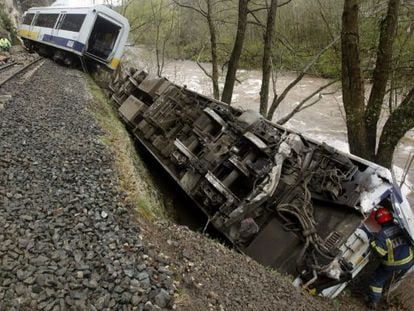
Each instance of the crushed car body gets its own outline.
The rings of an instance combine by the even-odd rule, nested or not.
[[[270,122],[254,111],[243,111],[172,83],[164,78],[152,77],[145,72],[129,69],[118,74],[111,85],[112,99],[117,104],[120,115],[132,133],[207,216],[210,223],[227,237],[239,250],[265,265],[295,276],[295,284],[315,293],[332,298],[339,294],[349,281],[355,278],[370,261],[369,238],[359,227],[363,224],[373,232],[379,229],[370,214],[379,203],[391,209],[397,221],[413,242],[414,238],[414,216],[406,199],[395,185],[389,171],[373,163],[349,154],[342,153],[328,145],[319,143],[300,134]]]

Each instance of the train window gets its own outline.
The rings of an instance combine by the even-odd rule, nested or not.
[[[35,15],[36,14],[31,13],[29,13],[25,15],[23,19],[23,22],[22,23],[26,25],[31,25],[32,22]]]
[[[81,28],[86,16],[86,14],[66,14],[64,18],[63,22],[60,28],[62,30],[64,30],[78,32]]]
[[[35,26],[38,26],[48,28],[53,28],[58,18],[59,14],[39,14],[35,23]]]

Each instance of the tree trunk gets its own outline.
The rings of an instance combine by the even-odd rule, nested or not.
[[[377,131],[377,124],[380,116],[385,94],[392,63],[393,48],[393,44],[395,40],[398,22],[398,13],[400,4],[400,0],[389,0],[387,13],[381,24],[379,44],[378,44],[376,64],[373,74],[373,84],[365,114],[365,118],[367,133],[367,140],[368,148],[372,155],[372,157],[375,155]]]
[[[272,45],[274,34],[276,12],[277,13],[278,0],[271,0],[270,8],[268,8],[266,30],[264,37],[263,59],[262,62],[262,81],[260,93],[260,112],[265,118],[267,115],[268,108],[269,88],[270,76],[272,68],[271,67],[271,59]]]
[[[359,0],[345,0],[342,21],[341,43],[342,55],[342,83],[343,101],[346,114],[346,122],[348,134],[348,140],[350,148],[350,152],[367,159],[372,160],[371,155],[366,145],[366,134],[364,118],[364,86],[360,64],[359,43],[358,13],[359,7]]]
[[[405,134],[409,130],[414,127],[414,86],[401,103],[394,111],[385,124],[379,141],[378,152],[376,158],[376,162],[381,165],[386,167],[391,168],[392,161],[394,150],[400,140]]]
[[[216,31],[213,19],[212,18],[212,0],[207,0],[207,20],[210,33],[211,52],[212,70],[212,78],[211,76],[213,87],[213,95],[215,99],[220,99],[219,82],[218,84],[219,75],[218,68],[217,45],[217,40]]]
[[[249,0],[239,0],[238,19],[237,33],[234,45],[231,56],[229,61],[227,73],[222,95],[222,101],[229,104],[231,103],[238,65],[244,43],[245,33],[247,25],[248,6]]]

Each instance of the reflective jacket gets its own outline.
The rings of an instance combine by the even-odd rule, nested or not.
[[[383,264],[391,268],[400,269],[406,269],[412,266],[414,262],[414,251],[413,247],[403,231],[399,226],[398,226],[392,223],[383,225],[381,230],[374,237],[371,243],[372,248],[383,258]]]
[[[3,49],[8,49],[12,46],[11,45],[10,41],[6,38],[2,38],[1,40],[0,38],[0,48]]]

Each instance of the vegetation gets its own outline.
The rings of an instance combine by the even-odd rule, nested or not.
[[[16,34],[16,30],[7,12],[5,7],[0,9],[0,37],[5,36],[11,39],[12,43],[15,43],[17,39]]]
[[[296,113],[316,103],[316,98],[326,88],[338,80],[342,81],[350,147],[352,152],[389,167],[394,148],[407,131],[414,126],[412,91],[414,83],[414,2],[404,0],[198,0],[124,0],[121,10],[132,23],[132,37],[136,44],[142,44],[155,48],[158,62],[158,75],[162,74],[164,57],[194,59],[211,79],[215,97],[231,104],[232,94],[238,68],[260,68],[263,73],[260,95],[261,103],[260,112],[269,119],[273,118],[274,113],[286,96],[306,74],[314,74],[332,79],[326,85],[310,94],[304,94],[304,98],[286,117],[277,121],[282,124]],[[278,95],[275,90],[277,71],[297,71],[297,77]],[[390,116],[386,122],[382,136],[378,137],[379,116]],[[224,88],[219,90],[220,67],[226,74]],[[371,85],[373,89],[368,99],[364,84]],[[211,63],[211,68],[204,68],[203,61]],[[346,20],[352,10],[352,20]]]
[[[121,188],[126,195],[125,201],[136,209],[140,215],[147,219],[156,219],[165,218],[165,209],[162,202],[154,192],[155,187],[153,186],[147,170],[142,161],[137,155],[133,141],[129,136],[124,126],[119,119],[117,112],[108,102],[101,89],[91,78],[85,77],[88,82],[88,87],[93,97],[89,106],[101,128],[105,131],[100,140],[111,149],[111,151],[115,158],[115,168]]]

